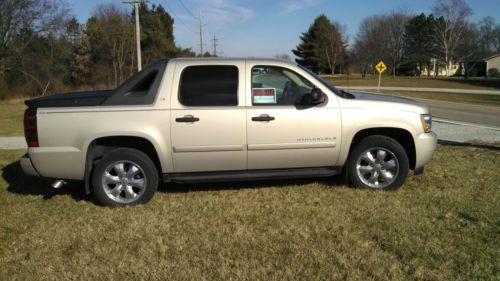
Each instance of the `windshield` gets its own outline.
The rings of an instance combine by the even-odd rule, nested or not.
[[[327,81],[316,74],[307,68],[301,65],[298,65],[300,68],[307,72],[315,78],[326,87],[337,95],[339,96],[343,96],[341,92],[335,87]]]

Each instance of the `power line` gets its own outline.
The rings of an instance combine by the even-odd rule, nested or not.
[[[183,2],[182,0],[178,0],[178,1],[181,5],[188,13],[191,16],[195,19],[197,19],[197,18],[186,6]]]
[[[192,29],[179,17],[177,16],[173,17],[180,22],[187,30],[195,34],[198,34],[198,32]]]
[[[194,16],[185,5],[181,2],[180,1],[181,4],[188,12],[193,18],[199,21],[199,31],[197,32],[192,30],[182,21],[180,17],[174,17],[180,22],[190,31],[194,33],[198,33],[199,35],[200,56],[201,55],[203,55],[203,29],[202,29],[205,25],[202,24],[202,17],[201,8],[199,11],[199,16],[197,17]],[[173,17],[173,15],[175,14],[171,13]],[[163,1],[164,3],[167,1]]]
[[[169,14],[171,14],[174,19],[181,23],[187,30],[193,33],[198,34],[198,32],[192,29],[179,17],[175,15],[174,16],[174,11],[168,7],[167,7],[165,3],[165,8]],[[166,2],[165,0],[164,2]],[[171,11],[168,11],[169,10]],[[197,18],[196,19],[197,21]]]

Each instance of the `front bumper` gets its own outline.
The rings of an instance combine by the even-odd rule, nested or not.
[[[25,154],[20,160],[20,164],[23,172],[27,175],[34,176],[40,176],[40,175],[35,168],[28,154]]]
[[[432,159],[432,156],[437,146],[437,135],[432,131],[429,133],[421,133],[415,141],[416,155],[415,171],[419,172],[423,170],[424,165]]]

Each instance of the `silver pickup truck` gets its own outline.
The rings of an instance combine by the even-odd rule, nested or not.
[[[273,179],[308,177],[326,177],[343,173],[352,186],[377,189],[394,189],[402,186],[410,170],[419,175],[431,157],[436,146],[436,136],[431,130],[431,116],[427,107],[410,99],[363,93],[349,93],[337,89],[310,71],[291,62],[263,59],[172,59],[158,62],[138,73],[116,89],[109,91],[64,94],[28,100],[24,119],[25,135],[29,147],[28,152],[20,161],[25,174],[56,179],[54,186],[59,187],[67,180],[83,180],[87,194],[92,192],[102,204],[111,206],[144,203],[151,199],[160,182],[188,183],[218,181]]]

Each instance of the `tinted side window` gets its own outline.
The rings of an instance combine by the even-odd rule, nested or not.
[[[215,66],[191,66],[184,69],[181,76],[180,83],[179,99],[180,103],[186,106],[236,106],[238,103],[238,68],[234,66],[213,65]]]

